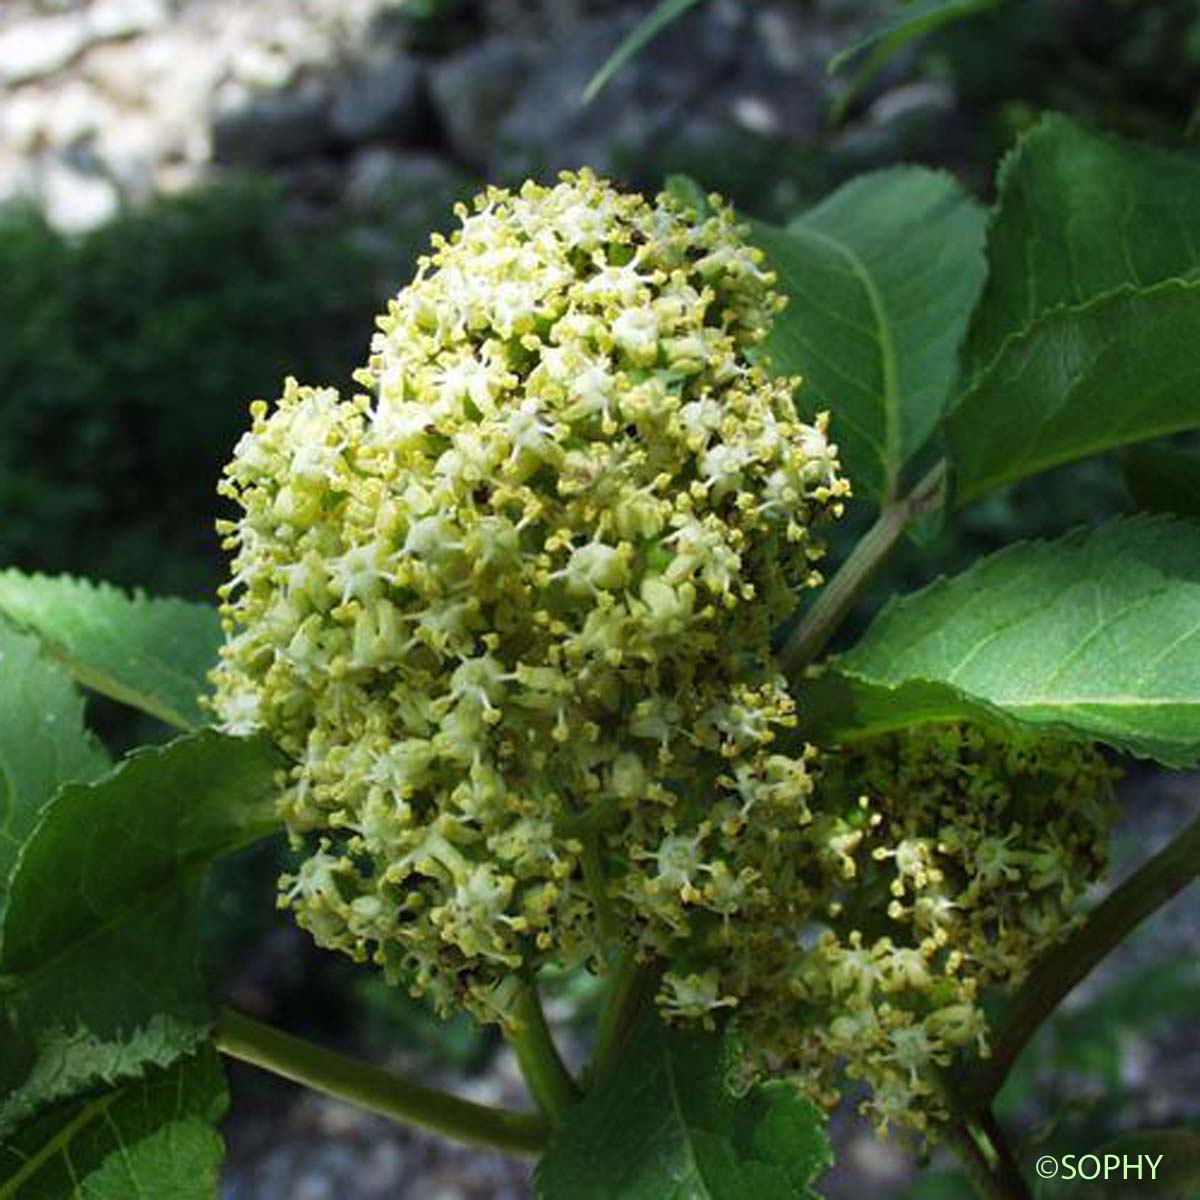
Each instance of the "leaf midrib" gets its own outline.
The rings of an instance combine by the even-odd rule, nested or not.
[[[678,1088],[671,1056],[666,1041],[659,1039],[659,1050],[664,1063],[669,1094],[682,1131],[685,1150],[695,1179],[704,1189],[703,1196],[697,1196],[694,1200],[718,1200],[708,1185],[695,1154],[691,1133],[691,1126],[687,1120]]]
[[[147,713],[178,729],[188,732],[198,727],[181,712],[152,694],[127,687],[109,673],[82,661],[62,642],[39,633],[33,626],[27,626],[29,631],[40,637],[49,657],[58,662],[82,685],[120,703]],[[188,677],[180,672],[177,680],[184,683]]]

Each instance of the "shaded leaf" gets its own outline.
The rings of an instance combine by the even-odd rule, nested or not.
[[[974,371],[985,368],[1000,350],[1006,338],[1026,328],[1045,313],[1063,306],[1076,307],[1124,287],[1146,288],[1173,278],[1194,278],[1200,265],[1200,159],[1092,131],[1065,117],[1051,115],[1022,137],[999,171],[997,204],[988,231],[988,279],[969,332],[967,357]]]
[[[1200,525],[1161,516],[1122,520],[1093,531],[1077,531],[1058,541],[1017,544],[985,559],[957,578],[941,579],[917,594],[891,601],[856,646],[834,663],[826,676],[800,683],[807,736],[836,743],[929,721],[962,718],[1009,721],[1080,739],[1100,742],[1177,767],[1192,765],[1200,758]]]
[[[84,1089],[136,1076],[149,1064],[165,1066],[196,1047],[207,1031],[211,1013],[197,969],[195,902],[202,872],[210,861],[274,831],[274,756],[264,744],[203,731],[160,747],[139,750],[98,783],[65,786],[47,807],[16,861],[0,938],[0,1019],[6,1051],[0,1062],[0,1135],[47,1105],[79,1095]]]
[[[221,633],[215,608],[174,599],[156,599],[139,592],[130,594],[110,585],[64,576],[27,575],[11,569],[0,574],[0,615],[40,637],[48,649],[83,685],[181,728],[189,728],[207,721],[196,700],[206,687],[206,673],[216,662]]]
[[[702,0],[660,0],[655,9],[640,20],[626,36],[612,55],[586,85],[582,98],[585,104],[594,99],[624,65],[630,61],[648,44],[672,23],[698,4]]]
[[[64,1104],[30,1124],[0,1146],[0,1200],[127,1200],[135,1196],[176,1200],[216,1200],[223,1143],[215,1128],[226,1112],[228,1097],[216,1050],[206,1046],[199,1054],[125,1085]]]
[[[742,1097],[732,1092],[729,1081],[736,1068],[736,1049],[728,1037],[696,1031],[667,1030],[652,1013],[636,1027],[618,1059],[570,1114],[535,1175],[538,1200],[746,1200],[803,1200],[814,1195],[809,1186],[832,1160],[823,1114],[790,1085],[778,1081],[758,1086]]]
[[[1169,446],[1151,446],[1135,446],[1122,454],[1122,467],[1127,485],[1137,507],[1145,512],[1174,514],[1200,520],[1200,453]]]
[[[897,7],[896,14],[870,29],[831,59],[827,68],[831,74],[840,70],[847,62],[868,50],[872,50],[873,65],[878,66],[911,41],[943,26],[994,7],[1004,0],[915,0]]]
[[[46,804],[64,782],[94,779],[106,770],[108,763],[106,752],[84,727],[82,698],[65,672],[43,656],[39,642],[0,623],[0,780],[0,915],[4,909],[8,878],[20,849]]]
[[[753,237],[763,247],[790,303],[777,320],[765,347],[776,371],[803,375],[802,405],[806,411],[830,409],[832,436],[840,447],[844,469],[858,492],[879,500],[896,496],[904,467],[923,449],[938,424],[958,378],[958,354],[968,315],[983,282],[983,212],[948,175],[908,166],[859,177],[783,230],[756,224]]]
[[[949,412],[947,423],[955,500],[961,505],[1005,484],[1067,462],[1200,425],[1200,284],[1171,281],[1143,290],[1128,289],[1099,298],[1080,308],[1055,309],[1003,344],[999,354]]]

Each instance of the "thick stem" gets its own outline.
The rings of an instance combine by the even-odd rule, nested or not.
[[[635,1021],[657,978],[658,970],[647,964],[638,964],[634,951],[627,951],[613,974],[608,996],[598,1024],[595,1049],[592,1060],[590,1077],[594,1079],[603,1074],[611,1064]]]
[[[535,984],[527,981],[519,993],[513,1014],[518,1027],[505,1033],[516,1054],[521,1071],[537,1103],[553,1126],[559,1125],[568,1109],[578,1097],[577,1089],[558,1052],[549,1031]]]
[[[979,1064],[969,1084],[969,1100],[978,1106],[988,1105],[1001,1088],[1015,1060],[1044,1021],[1072,989],[1090,973],[1096,965],[1136,927],[1200,875],[1200,818],[1185,828],[1166,848],[1149,860],[1090,913],[1082,926],[1047,956],[1027,978],[1003,1016],[993,1037],[993,1055]]]
[[[778,656],[778,663],[784,674],[793,675],[814,659],[827,644],[882,564],[900,540],[911,521],[941,504],[946,462],[940,461],[908,496],[885,505],[875,523],[817,597],[816,601],[792,634]]]
[[[223,1008],[218,1017],[215,1036],[217,1047],[222,1053],[393,1120],[431,1130],[461,1141],[493,1147],[512,1153],[535,1155],[545,1151],[549,1129],[540,1115],[505,1111],[472,1102],[398,1078],[389,1072],[319,1046],[231,1010]]]

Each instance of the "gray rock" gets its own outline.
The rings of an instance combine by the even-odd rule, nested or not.
[[[378,147],[362,151],[353,159],[345,190],[345,201],[359,213],[380,215],[418,203],[428,204],[442,200],[460,188],[461,177],[445,160],[429,154],[398,152]]]
[[[336,94],[330,114],[331,127],[335,135],[346,141],[354,143],[385,137],[401,142],[413,140],[422,132],[426,114],[424,75],[421,65],[409,58],[400,58],[386,65],[368,70],[350,79]]]
[[[500,35],[487,40],[436,65],[431,73],[430,88],[435,113],[451,149],[463,162],[481,168],[489,161],[496,131],[539,57],[532,43]]]
[[[327,115],[329,106],[328,95],[321,88],[304,88],[250,99],[246,104],[216,117],[213,128],[214,156],[218,162],[242,165],[267,165],[321,154],[328,139]]]
[[[503,167],[508,175],[544,174],[586,163],[603,171],[624,174],[638,166],[655,174],[655,160],[686,144],[688,154],[724,159],[729,140],[766,145],[803,142],[820,132],[826,107],[823,62],[818,58],[821,41],[814,33],[785,45],[779,29],[797,18],[780,4],[753,11],[742,4],[713,0],[675,24],[624,66],[591,104],[583,104],[584,88],[626,35],[637,14],[626,11],[584,23],[562,51],[544,58],[497,129],[490,161],[493,173]]]
[[[72,61],[88,44],[88,24],[83,15],[75,13],[31,19],[17,24],[0,34],[0,85],[20,84],[51,75]]]

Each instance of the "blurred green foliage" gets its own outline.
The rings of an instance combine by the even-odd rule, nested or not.
[[[275,396],[285,372],[319,382],[340,382],[363,356],[377,301],[368,264],[343,235],[304,230],[282,219],[279,193],[267,184],[244,182],[169,199],[121,218],[78,241],[64,239],[32,212],[11,212],[0,221],[0,562],[30,569],[79,573],[154,590],[208,598],[218,576],[215,482],[245,422],[250,399]]]
[[[1012,0],[950,26],[930,40],[926,48],[925,72],[952,81],[964,110],[975,118],[981,135],[971,146],[980,166],[989,173],[996,158],[1007,150],[1016,134],[1033,124],[1046,109],[1068,112],[1125,135],[1163,142],[1179,142],[1185,138],[1198,101],[1195,82],[1200,66],[1200,4],[1195,0],[1073,0],[1048,4],[1039,0]]]

